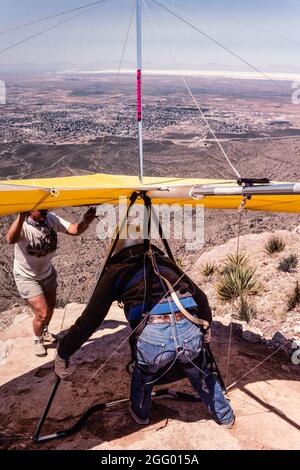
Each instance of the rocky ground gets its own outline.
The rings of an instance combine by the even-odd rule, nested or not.
[[[300,398],[299,367],[292,359],[296,341],[300,341],[300,312],[298,307],[287,313],[286,302],[289,291],[299,277],[299,267],[292,274],[277,271],[279,260],[292,252],[299,253],[300,244],[298,232],[281,231],[276,234],[281,236],[287,245],[282,253],[268,256],[263,247],[270,233],[242,236],[240,240],[240,250],[246,253],[255,266],[262,283],[261,292],[251,298],[257,315],[248,323],[239,320],[232,316],[232,305],[218,301],[215,288],[218,278],[217,273],[211,278],[205,278],[200,272],[206,261],[214,261],[221,265],[226,256],[236,250],[237,238],[233,239],[204,253],[194,265],[190,273],[208,294],[214,313],[212,348],[227,385],[231,385],[228,395],[237,415],[237,425],[231,430],[223,430],[212,421],[201,403],[192,404],[164,398],[154,400],[152,418],[149,426],[141,427],[133,423],[127,412],[125,403],[103,412],[93,415],[79,433],[63,440],[50,442],[41,446],[34,444],[30,439],[47,399],[54,380],[53,368],[54,348],[49,346],[47,358],[36,358],[32,352],[31,312],[18,305],[3,315],[7,326],[0,334],[0,382],[1,386],[0,425],[0,447],[7,449],[184,449],[299,449],[300,414],[298,405]],[[131,380],[123,368],[129,359],[129,350],[127,342],[118,348],[129,333],[123,313],[117,306],[113,306],[109,315],[101,327],[72,359],[76,367],[74,375],[60,386],[45,426],[45,432],[49,433],[72,425],[88,407],[99,402],[127,397]],[[52,327],[53,333],[68,329],[82,311],[83,305],[73,303],[55,311]],[[170,386],[182,391],[190,391],[190,386],[185,380]],[[14,436],[22,438],[17,441]]]
[[[27,313],[17,316],[13,324],[0,337],[2,351],[0,369],[0,446],[4,449],[97,449],[101,450],[134,449],[192,450],[197,449],[299,449],[300,412],[298,404],[300,399],[299,366],[293,365],[290,359],[284,352],[280,351],[237,383],[228,394],[237,416],[236,426],[231,430],[224,430],[212,421],[201,403],[194,404],[165,398],[153,400],[152,418],[148,426],[140,427],[129,417],[125,403],[92,415],[80,432],[65,439],[37,445],[30,440],[54,382],[53,361],[55,350],[49,346],[47,358],[37,358],[32,353],[31,316]],[[115,305],[102,326],[73,358],[76,369],[71,378],[60,385],[42,433],[51,433],[71,426],[87,408],[97,403],[127,397],[130,381],[124,367],[129,358],[128,342],[111,357],[107,365],[101,367],[126,337],[129,332],[120,309]],[[239,329],[234,329],[228,373],[227,383],[232,384],[273,352],[266,344],[251,344],[240,337]],[[212,348],[225,378],[229,328],[216,319],[213,328]],[[53,331],[59,331],[63,313],[66,313],[63,329],[68,328],[82,311],[83,305],[69,304],[66,311],[56,310],[52,325]],[[190,386],[185,380],[174,384],[169,388],[191,392]]]

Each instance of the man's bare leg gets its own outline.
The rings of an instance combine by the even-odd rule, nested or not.
[[[48,330],[48,326],[52,318],[54,310],[56,303],[56,289],[53,290],[45,293],[46,301],[47,301],[48,309],[47,323],[45,327],[44,328],[43,337],[44,341],[52,343],[56,343],[58,339],[58,337],[50,332]]]
[[[34,313],[33,325],[33,329],[34,333],[37,338],[41,337],[43,334],[44,328],[48,325],[47,320],[48,322],[48,306],[47,301],[45,295],[40,295],[27,300],[32,309]]]
[[[56,304],[56,299],[57,289],[55,289],[51,291],[45,293],[45,296],[48,308],[47,322],[45,326],[48,326],[52,318],[53,314]]]

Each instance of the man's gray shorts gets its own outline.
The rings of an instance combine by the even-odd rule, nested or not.
[[[55,290],[57,287],[57,273],[54,266],[50,275],[44,279],[40,280],[36,280],[33,278],[28,278],[16,273],[14,273],[15,282],[21,297],[24,299],[30,299],[38,296],[43,295],[48,292]]]

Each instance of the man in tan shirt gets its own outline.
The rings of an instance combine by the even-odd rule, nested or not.
[[[95,217],[96,210],[92,207],[84,215],[82,222],[75,224],[69,222],[47,210],[38,210],[28,213],[21,213],[11,225],[7,233],[7,242],[15,245],[14,268],[14,278],[21,297],[26,300],[33,310],[34,314],[33,325],[35,355],[44,357],[47,353],[43,341],[55,341],[55,337],[48,332],[48,326],[51,320],[56,303],[57,273],[52,263],[57,247],[57,231],[68,235],[75,236],[82,234],[88,227]]]

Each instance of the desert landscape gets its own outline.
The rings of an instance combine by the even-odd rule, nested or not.
[[[208,295],[214,315],[212,347],[228,386],[276,352],[270,359],[235,386],[229,394],[238,416],[237,427],[230,431],[221,430],[210,420],[201,404],[191,419],[190,405],[184,402],[174,403],[164,399],[153,404],[153,423],[142,430],[130,422],[124,406],[91,418],[82,432],[65,440],[46,444],[49,449],[169,449],[211,448],[211,432],[216,436],[213,448],[236,449],[299,449],[300,418],[298,405],[300,396],[299,366],[291,361],[296,342],[300,340],[300,295],[290,304],[300,282],[298,258],[300,254],[300,214],[243,211],[240,224],[238,211],[205,210],[205,237],[203,254],[185,250],[184,241],[170,239],[170,245],[178,262]],[[0,124],[0,179],[13,179],[88,174],[93,172],[130,175],[138,172],[138,154],[135,119],[135,84],[132,75],[74,73],[8,74],[2,77],[7,84],[7,104],[1,107]],[[274,181],[300,181],[300,107],[291,102],[292,89],[289,81],[272,82],[263,80],[203,76],[187,78],[189,85],[226,152],[243,177],[269,178]],[[39,359],[32,355],[31,313],[19,297],[12,274],[13,249],[5,240],[6,230],[14,217],[10,216],[0,220],[0,381],[1,385],[0,436],[9,435],[11,439],[0,441],[0,447],[8,449],[37,448],[28,437],[33,431],[53,381],[53,366],[54,349],[49,349],[47,358]],[[146,75],[144,86],[144,132],[145,174],[151,176],[217,178],[236,179],[182,83],[176,77]],[[128,396],[129,378],[124,370],[129,354],[128,346],[114,357],[110,366],[104,369],[105,381],[101,374],[85,387],[87,379],[107,358],[129,332],[120,308],[115,305],[101,328],[75,357],[77,372],[64,384],[49,416],[48,430],[66,427],[85,409],[95,403]],[[87,232],[77,239],[59,235],[59,248],[53,262],[59,274],[58,304],[52,326],[57,334],[61,328],[61,317],[65,314],[63,329],[68,328],[82,311],[109,249],[109,241],[99,241],[94,222]],[[249,296],[246,315],[242,317],[240,303],[220,299],[218,286],[222,281],[229,256],[236,252],[237,243],[258,280],[259,288]],[[87,208],[65,208],[54,212],[71,221],[79,221]],[[266,243],[275,236],[283,242],[282,250],[272,253],[266,252]],[[280,267],[287,258],[295,260],[286,272]],[[228,346],[231,333],[233,338],[228,371]],[[187,436],[183,444],[172,437],[183,433]],[[190,386],[181,381],[177,389],[185,390]],[[27,416],[28,402],[35,409]],[[13,439],[13,435],[21,436],[20,441]]]
[[[4,76],[7,83],[7,105],[3,107],[0,119],[0,178],[9,179],[60,176],[98,172],[118,174],[138,174],[138,156],[134,110],[135,91],[132,76],[97,74],[50,74]],[[300,147],[300,117],[297,106],[291,103],[291,82],[278,82],[279,85],[262,80],[244,80],[203,77],[190,77],[189,83],[204,112],[233,163],[244,177],[267,177],[273,180],[297,181],[300,171],[299,151]],[[233,173],[180,80],[176,77],[146,76],[144,88],[145,152],[145,175],[162,176],[235,179]],[[70,301],[83,302],[86,298],[92,278],[99,269],[108,246],[96,238],[92,227],[82,240],[82,265],[89,268],[78,271],[78,284],[73,285]],[[205,213],[205,241],[209,246],[221,243],[237,235],[237,212],[215,210]],[[258,233],[282,228],[295,229],[300,223],[298,214],[244,213],[241,229],[241,233]],[[1,219],[1,258],[0,275],[3,286],[0,296],[2,311],[18,300],[11,273],[13,248],[7,245],[4,236],[12,217]],[[74,248],[79,241],[60,237],[60,249],[55,260],[62,278],[61,288],[68,290],[68,279],[73,260]],[[71,220],[79,220],[84,209],[75,208],[56,211]],[[182,245],[176,240],[174,247],[178,259],[186,256],[181,251]],[[66,293],[61,292],[59,297],[64,304]]]

